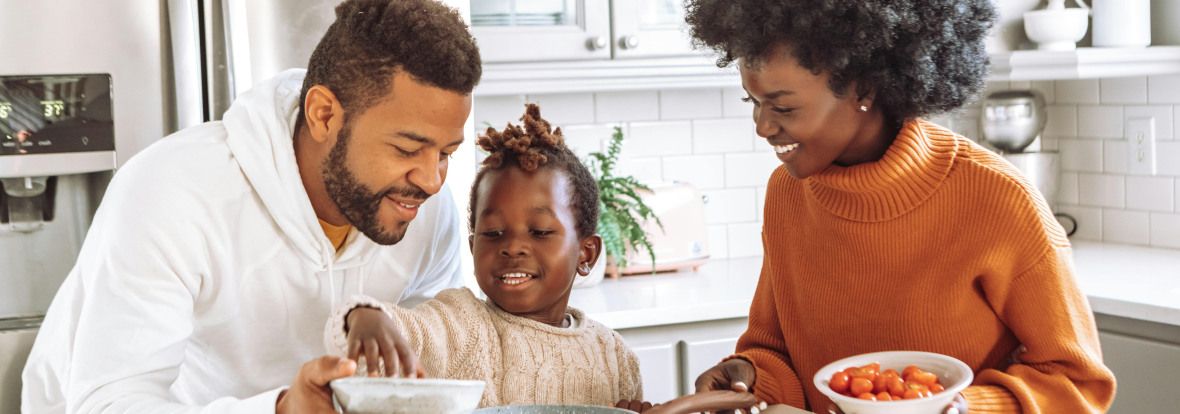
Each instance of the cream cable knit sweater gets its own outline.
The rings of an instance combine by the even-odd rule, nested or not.
[[[480,300],[467,288],[443,290],[436,298],[411,309],[382,305],[417,353],[428,377],[436,378],[484,380],[487,384],[479,407],[521,404],[566,404],[611,405],[622,399],[642,399],[638,361],[618,333],[586,317],[578,309],[568,308],[576,322],[574,328],[559,328],[507,313],[491,303]],[[337,310],[326,328],[328,352],[343,356],[348,348],[342,322],[347,311],[358,305],[378,304],[370,298],[358,297]]]

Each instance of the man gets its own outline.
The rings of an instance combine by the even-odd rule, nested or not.
[[[443,186],[450,154],[462,144],[463,126],[471,108],[471,92],[481,73],[477,46],[457,13],[430,0],[350,0],[337,7],[337,18],[314,51],[307,72],[290,70],[238,97],[223,119],[182,131],[155,144],[130,160],[113,178],[74,267],[51,306],[23,374],[22,410],[27,413],[82,412],[322,412],[330,409],[327,381],[354,373],[355,362],[322,357],[322,329],[332,309],[353,294],[363,293],[385,300],[413,304],[459,283],[460,222],[453,200]]]

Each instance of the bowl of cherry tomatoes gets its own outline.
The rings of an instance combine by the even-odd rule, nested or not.
[[[889,351],[856,355],[835,361],[818,370],[814,377],[814,385],[846,414],[941,414],[957,395],[973,381],[973,370],[960,360],[941,354],[915,351]]]

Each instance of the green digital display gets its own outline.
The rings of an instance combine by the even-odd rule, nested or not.
[[[42,108],[42,114],[47,119],[53,119],[60,118],[65,111],[66,105],[65,101],[61,100],[41,100],[40,104]]]
[[[8,102],[4,102],[0,101],[0,119],[7,119],[12,110],[12,105]]]

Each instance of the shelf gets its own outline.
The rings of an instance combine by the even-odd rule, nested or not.
[[[692,57],[586,61],[501,64],[485,64],[482,78],[474,93],[479,96],[561,93],[670,89],[734,87],[741,85],[736,67],[718,68],[711,57],[703,56]]]
[[[692,57],[499,64],[485,64],[481,83],[474,92],[480,96],[670,89],[733,87],[741,86],[737,67],[717,68],[711,56],[690,56]],[[1180,46],[1154,46],[1145,48],[1081,48],[1071,51],[1020,51],[992,54],[989,80],[1003,81],[1057,80],[1141,76],[1180,73]]]
[[[1143,48],[1081,48],[1071,51],[1018,51],[991,55],[991,72],[989,80],[1027,81],[1035,80],[1086,79],[1154,75],[1180,73],[1180,46],[1155,46]]]

